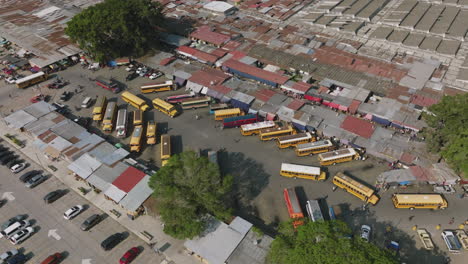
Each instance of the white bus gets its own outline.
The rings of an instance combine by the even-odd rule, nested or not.
[[[306,143],[297,145],[295,151],[295,152],[297,156],[304,156],[321,153],[326,152],[328,152],[334,150],[334,146],[332,142],[329,140],[318,140],[320,141]]]
[[[293,135],[289,135],[280,137],[277,140],[277,144],[279,148],[286,148],[300,144],[307,143],[316,139],[310,134],[312,133],[307,132],[305,133],[301,133]]]
[[[280,175],[286,177],[299,178],[317,180],[325,180],[326,178],[326,173],[320,169],[320,167],[307,166],[303,165],[299,165],[287,163],[282,163],[281,168]]]
[[[313,222],[322,220],[323,221],[324,219],[318,200],[309,200],[306,205],[306,209],[309,216],[309,217]]]
[[[125,138],[127,133],[126,129],[127,127],[127,110],[125,109],[121,109],[118,111],[117,118],[116,129],[117,137],[120,138]]]
[[[249,124],[241,125],[241,134],[245,136],[249,136],[252,135],[257,134],[263,129],[275,127],[275,125],[274,121],[262,121],[264,122],[260,122]]]

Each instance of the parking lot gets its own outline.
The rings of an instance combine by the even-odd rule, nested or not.
[[[94,206],[89,204],[75,192],[70,190],[53,176],[32,189],[26,188],[23,183],[18,180],[19,176],[32,169],[42,170],[38,166],[30,161],[26,161],[31,165],[18,174],[14,174],[4,166],[0,166],[0,175],[2,175],[0,190],[3,199],[9,200],[0,209],[0,223],[3,223],[10,218],[19,215],[25,215],[27,220],[31,220],[34,228],[34,234],[21,244],[14,246],[5,238],[0,239],[0,254],[9,250],[17,248],[30,259],[27,263],[39,263],[48,256],[57,252],[62,253],[66,258],[60,263],[80,263],[87,264],[110,263],[117,263],[118,259],[129,249],[133,247],[139,247],[144,251],[135,259],[134,263],[160,263],[161,259],[141,240],[127,231],[119,224]],[[100,247],[100,243],[109,236],[118,232],[124,232],[126,238],[110,251],[105,251]],[[102,220],[88,231],[81,231],[80,226],[84,220],[93,214],[104,216]],[[86,210],[71,220],[64,219],[63,215],[66,210],[77,204],[83,205]],[[52,204],[45,204],[43,197],[48,193],[57,189],[69,191]],[[3,146],[9,146],[4,141]]]
[[[371,241],[382,246],[385,240],[391,239],[400,241],[401,253],[407,263],[442,263],[447,248],[439,235],[441,231],[434,228],[440,223],[443,229],[454,229],[467,218],[464,201],[452,195],[445,196],[449,202],[449,208],[443,212],[424,210],[411,211],[402,209],[395,209],[389,197],[395,192],[433,192],[424,186],[416,186],[409,189],[392,189],[380,194],[381,202],[365,211],[361,210],[363,202],[342,190],[332,191],[331,177],[341,171],[373,186],[377,175],[389,169],[388,165],[373,158],[363,161],[355,161],[327,167],[327,174],[329,179],[324,182],[318,182],[307,180],[295,180],[279,176],[279,169],[282,162],[319,166],[316,157],[297,157],[291,149],[279,150],[273,142],[261,142],[256,136],[242,137],[238,129],[220,129],[206,108],[186,111],[174,119],[154,110],[145,113],[145,120],[155,120],[158,124],[158,135],[165,133],[172,135],[173,152],[177,153],[187,149],[202,150],[211,149],[215,150],[226,149],[218,154],[222,171],[234,175],[237,194],[234,206],[236,214],[267,230],[273,230],[277,223],[289,219],[281,190],[288,187],[295,187],[302,205],[309,199],[320,199],[329,205],[339,205],[343,210],[343,217],[357,233],[361,224],[369,224],[372,228]],[[71,111],[73,116],[91,117],[92,106],[82,110],[79,106],[86,96],[94,97],[104,95],[110,100],[116,100],[120,107],[128,107],[128,111],[134,111],[133,107],[125,105],[118,95],[98,87],[89,79],[97,76],[114,77],[120,82],[123,88],[140,96],[139,86],[144,83],[153,82],[146,78],[139,77],[129,82],[124,81],[127,74],[123,67],[112,70],[107,69],[91,72],[75,66],[57,74],[63,78],[70,81],[70,85],[58,90],[39,89],[50,94],[52,101],[57,101],[59,95],[65,90],[74,93],[71,99],[65,103]],[[22,91],[9,87],[14,95],[12,100],[1,102],[4,106],[3,113],[7,113],[6,109],[18,109],[28,104],[29,96],[34,94],[34,87]],[[421,249],[421,244],[412,228],[416,225],[422,228],[427,228],[439,249],[435,252],[428,252]],[[131,156],[160,166],[159,157],[159,144],[152,146],[144,146],[142,153]],[[187,93],[182,89],[177,91],[143,95],[149,105],[152,99],[178,93]],[[129,137],[123,140],[116,139],[113,135],[105,135],[93,124],[92,131],[105,136],[112,142],[128,143]],[[453,263],[461,263],[465,254],[451,256]],[[384,234],[385,226],[392,226],[394,232],[390,235]],[[84,86],[83,92],[75,92],[78,84]],[[453,224],[448,224],[452,217],[456,219]]]

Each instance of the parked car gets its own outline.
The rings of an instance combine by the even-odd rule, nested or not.
[[[4,80],[9,84],[15,84],[16,82],[16,78],[12,77],[9,77]]]
[[[0,163],[1,165],[5,165],[9,162],[17,159],[20,157],[17,155],[11,155],[9,156],[5,156],[1,158],[0,159]]]
[[[14,154],[14,152],[12,151],[5,151],[0,153],[0,158],[10,155]]]
[[[19,253],[17,249],[14,249],[10,250],[0,255],[0,261],[3,261],[0,263],[4,263],[6,261]]]
[[[135,247],[134,247],[129,250],[120,258],[119,263],[122,264],[128,264],[132,262],[138,255],[141,251],[139,248]]]
[[[37,94],[37,95],[31,98],[30,101],[32,103],[36,103],[40,101],[43,101],[45,98],[46,97],[42,94]]]
[[[129,64],[128,67],[127,66],[125,70],[129,72],[130,71],[134,71],[135,69],[135,68],[133,64]]]
[[[98,214],[93,214],[84,221],[81,226],[81,230],[86,231],[87,231],[97,224],[101,220],[101,216]]]
[[[26,162],[20,162],[22,163],[17,163],[12,166],[11,166],[10,170],[12,171],[10,172],[16,173],[20,172],[25,169],[27,165]]]
[[[27,261],[27,257],[24,254],[20,253],[10,258],[6,263],[7,264],[23,264]]]
[[[71,97],[71,92],[65,91],[60,95],[60,101],[64,102],[69,100]]]
[[[16,164],[24,163],[25,161],[21,159],[14,159],[16,160],[9,161],[5,166],[11,169],[13,165],[14,166]]]
[[[70,220],[77,216],[79,214],[84,210],[84,207],[81,205],[76,205],[68,209],[64,214],[64,218],[68,220]]]
[[[20,231],[10,238],[10,242],[14,245],[20,244],[21,243],[28,238],[34,233],[34,228],[32,227],[28,227]]]
[[[33,188],[35,187],[46,180],[48,176],[41,174],[34,176],[26,182],[25,186],[28,188]]]
[[[371,227],[367,225],[362,225],[361,228],[361,238],[367,242],[369,242],[370,239]]]
[[[21,176],[20,175],[19,179],[21,182],[26,182],[30,179],[37,174],[41,173],[42,172],[35,170],[31,170],[33,171],[29,171],[25,173]]]
[[[43,199],[46,204],[49,204],[54,202],[58,199],[63,195],[63,191],[61,190],[55,190],[57,191],[53,191],[47,194]]]
[[[442,185],[438,186],[433,186],[434,192],[442,194],[451,194],[455,193],[455,189],[452,186],[448,185]]]
[[[13,224],[17,222],[25,219],[26,217],[26,215],[20,215],[22,214],[18,215],[9,219],[3,223],[0,227],[1,231],[5,230],[7,228]]]
[[[28,220],[21,220],[12,224],[11,227],[15,229],[13,230],[7,230],[12,228],[8,228],[3,231],[1,231],[1,235],[4,237],[8,238],[8,239],[12,237],[20,231],[32,225],[32,222]]]
[[[126,81],[130,81],[134,79],[140,75],[135,72],[132,72],[126,76]]]
[[[63,255],[61,253],[57,252],[52,255],[48,256],[46,259],[41,262],[41,264],[58,264],[63,259]]]
[[[125,239],[125,235],[122,233],[116,233],[103,240],[100,247],[106,251],[113,249],[115,246]]]
[[[160,71],[156,71],[156,72],[151,74],[151,75],[148,77],[152,80],[156,79],[162,76],[163,75]]]

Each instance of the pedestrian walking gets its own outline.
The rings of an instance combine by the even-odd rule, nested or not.
[[[410,216],[409,219],[409,221],[413,221],[412,220],[414,217],[415,216]]]

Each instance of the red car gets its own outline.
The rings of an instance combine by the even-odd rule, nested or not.
[[[138,255],[141,252],[139,248],[135,247],[133,247],[124,254],[121,258],[119,262],[121,264],[128,264],[132,262]]]

